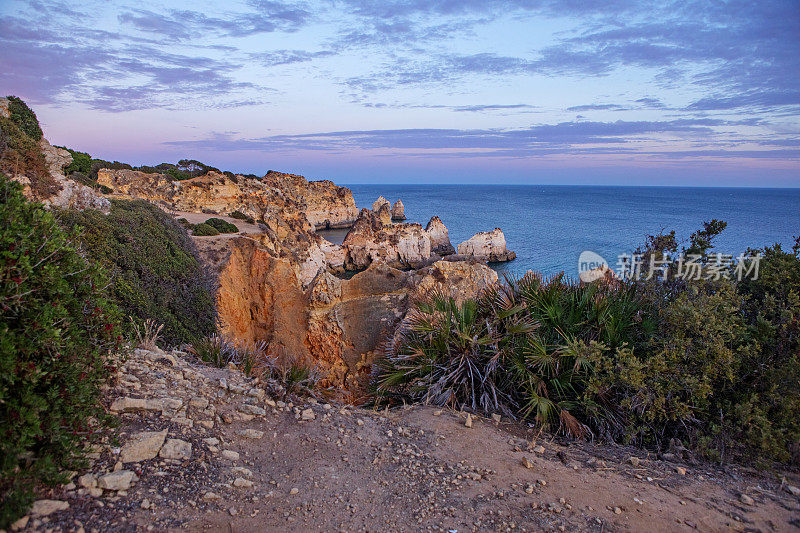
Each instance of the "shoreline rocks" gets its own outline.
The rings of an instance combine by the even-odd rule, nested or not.
[[[505,237],[500,228],[495,228],[494,230],[486,232],[480,232],[474,235],[469,239],[459,244],[457,248],[458,255],[463,256],[469,256],[490,262],[503,262],[510,261],[516,258],[516,253],[507,249]]]

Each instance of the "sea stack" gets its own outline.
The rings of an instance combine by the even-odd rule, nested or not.
[[[373,203],[372,208],[373,212],[377,212],[380,210],[381,206],[386,205],[391,211],[391,205],[389,201],[385,198],[383,196],[379,196],[379,198]]]
[[[515,252],[511,251],[506,248],[506,241],[503,233],[498,227],[491,231],[478,233],[466,241],[459,244],[457,250],[459,255],[471,256],[489,262],[503,262],[512,260],[516,258]]]
[[[404,206],[401,200],[398,199],[392,207],[391,212],[391,217],[393,221],[403,221],[407,219],[404,213]]]
[[[429,221],[425,229],[429,235],[431,243],[431,251],[441,256],[453,255],[456,251],[449,239],[449,233],[447,228],[443,223],[438,216],[434,216]]]

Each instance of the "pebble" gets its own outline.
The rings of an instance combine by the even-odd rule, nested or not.
[[[473,426],[473,421],[472,417],[470,413],[467,413],[467,416],[465,422],[465,427],[470,428],[474,427]]]
[[[297,488],[292,488],[290,491],[290,495],[295,495],[299,493],[299,489]]]
[[[240,459],[240,455],[238,452],[231,450],[223,450],[221,454],[222,458],[228,460],[233,461],[237,461]]]
[[[749,496],[743,493],[740,496],[740,500],[743,504],[747,505],[751,505],[751,506],[755,504],[755,501]]]

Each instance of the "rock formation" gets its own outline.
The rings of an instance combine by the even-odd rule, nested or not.
[[[363,209],[353,227],[347,235],[342,246],[347,250],[346,269],[356,270],[365,268],[375,261],[380,261],[396,268],[411,268],[423,266],[431,259],[431,244],[430,237],[420,225],[404,223],[392,224],[387,216],[388,212],[387,204],[382,204],[378,212]]]
[[[579,272],[579,279],[581,283],[592,283],[599,280],[603,281],[605,283],[610,283],[618,278],[615,273],[608,265],[602,265],[590,270]]]
[[[302,360],[316,364],[324,373],[329,383],[350,388],[357,387],[368,374],[377,344],[390,334],[405,314],[411,301],[437,288],[444,288],[454,297],[460,299],[473,295],[481,288],[497,280],[496,272],[479,263],[441,261],[417,271],[400,271],[377,261],[350,279],[339,279],[323,268],[306,288],[301,284],[290,261],[275,257],[251,240],[236,237],[233,250],[219,277],[218,306],[222,333],[241,342],[267,341],[269,353],[291,360]]]
[[[154,174],[128,170],[101,169],[98,173],[98,180],[100,184],[110,188],[116,194],[148,199],[178,211],[205,212],[228,215],[237,210],[257,220],[303,215],[307,219],[309,227],[317,229],[352,226],[358,214],[351,191],[344,187],[339,187],[329,181],[308,181],[301,176],[270,171],[263,178],[255,179],[239,175],[231,176],[213,171],[189,180],[176,181],[164,174]]]
[[[449,239],[449,233],[447,228],[437,215],[430,219],[425,229],[428,233],[431,241],[431,251],[441,256],[445,256],[454,254],[456,250],[452,245]]]
[[[384,205],[387,205],[391,210],[391,205],[389,201],[385,198],[383,196],[379,196],[379,198],[374,202],[372,206],[372,210],[376,212]]]
[[[401,200],[398,199],[392,207],[391,213],[391,217],[393,221],[403,221],[407,219],[404,213],[404,206]]]
[[[469,239],[459,244],[457,250],[459,255],[472,257],[489,262],[502,262],[512,260],[516,258],[516,254],[506,248],[506,242],[504,234],[498,227],[493,230],[488,232],[479,232]]]

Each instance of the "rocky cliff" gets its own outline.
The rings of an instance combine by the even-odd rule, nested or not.
[[[459,299],[473,295],[484,286],[497,280],[497,274],[483,264],[464,262],[439,262],[417,271],[400,271],[378,261],[371,264],[368,269],[348,279],[338,278],[322,267],[308,285],[303,284],[291,259],[276,257],[252,239],[238,238],[231,241],[230,256],[221,269],[217,299],[222,333],[241,342],[267,341],[269,352],[289,361],[299,360],[315,364],[324,374],[328,383],[352,390],[362,384],[369,371],[377,345],[390,334],[406,313],[410,301],[437,288],[446,290]]]
[[[355,222],[357,211],[351,191],[344,187],[339,187],[329,181],[308,181],[301,176],[270,171],[262,178],[252,178],[239,175],[231,176],[213,171],[198,177],[177,182],[165,174],[142,173],[138,171],[101,169],[98,174],[99,183],[111,189],[116,194],[148,199],[179,211],[216,213],[229,215],[237,210],[257,220],[305,216],[310,228],[348,227]]]

